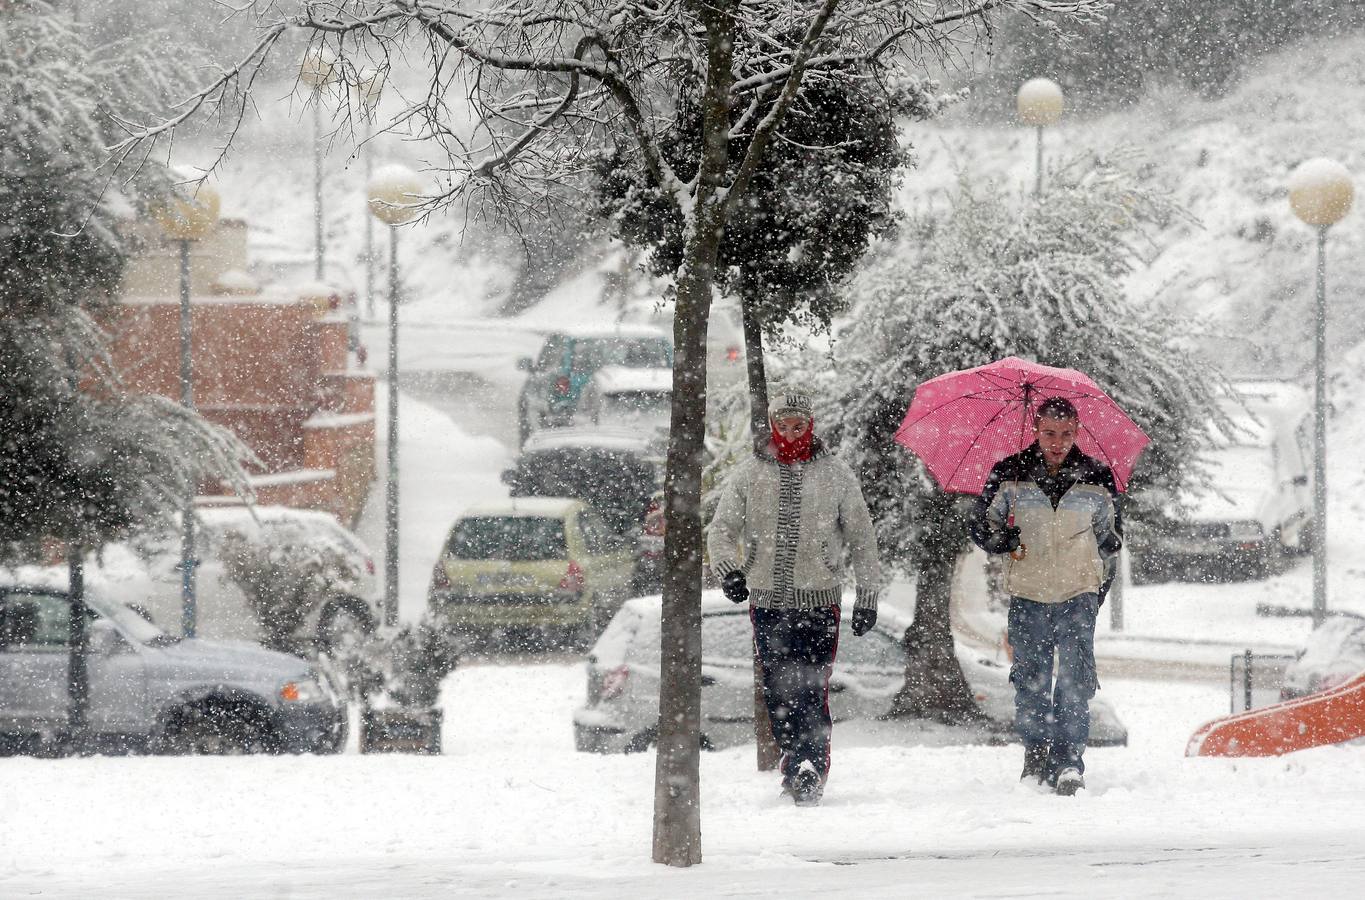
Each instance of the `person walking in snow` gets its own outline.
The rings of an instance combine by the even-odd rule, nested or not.
[[[1122,532],[1119,497],[1112,471],[1074,446],[1080,419],[1073,403],[1056,396],[1043,402],[1034,416],[1034,444],[994,465],[974,508],[968,527],[973,541],[989,554],[1008,554],[1005,588],[1009,591],[1008,640],[1014,656],[1009,680],[1015,685],[1016,730],[1024,742],[1025,758],[1021,780],[1052,788],[1058,795],[1071,796],[1084,787],[1084,753],[1089,731],[1089,701],[1098,687],[1094,654],[1095,619],[1115,573]],[[1058,660],[1054,685],[1054,651]]]
[[[783,753],[780,767],[783,790],[799,805],[818,805],[829,770],[832,724],[828,706],[828,683],[837,648],[841,609],[843,558],[848,550],[857,587],[852,626],[855,635],[864,635],[875,625],[882,577],[872,522],[856,476],[847,464],[833,457],[815,435],[811,396],[800,391],[772,392],[771,441],[732,472],[707,533],[707,548],[713,571],[721,580],[724,594],[736,604],[750,600],[755,647],[762,673],[763,694],[775,741]]]

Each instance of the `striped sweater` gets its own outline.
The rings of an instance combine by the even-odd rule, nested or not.
[[[755,456],[738,465],[727,481],[718,507],[707,532],[707,548],[712,570],[720,577],[737,569],[745,573],[752,603],[757,607],[808,609],[839,605],[846,549],[857,584],[855,608],[876,608],[883,581],[873,525],[855,475],[847,464],[831,456],[816,441],[811,460],[787,465],[778,463],[769,453]]]

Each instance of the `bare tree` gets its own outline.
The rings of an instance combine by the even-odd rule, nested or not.
[[[476,214],[533,223],[570,206],[604,149],[628,146],[685,222],[683,252],[673,281],[676,290],[674,388],[665,495],[667,527],[653,859],[683,867],[701,861],[699,779],[702,545],[700,499],[706,381],[704,344],[721,240],[801,88],[829,71],[860,67],[870,76],[952,54],[960,42],[974,42],[989,33],[989,16],[1010,9],[1032,16],[1095,16],[1103,0],[487,0],[340,0],[300,3],[293,14],[278,0],[233,11],[260,16],[261,36],[249,52],[158,123],[125,123],[129,136],[113,149],[118,165],[134,164],[190,117],[215,109],[225,114],[232,133],[248,106],[253,78],[287,33],[301,31],[336,55],[340,79],[354,82],[366,66],[378,67],[383,78],[401,60],[421,59],[427,74],[425,94],[404,98],[404,108],[381,126],[433,144],[442,151],[441,190],[424,200],[428,211],[459,202]],[[662,153],[660,137],[674,126],[674,97],[689,90],[702,114],[701,151],[695,171],[680,175]],[[743,158],[733,167],[728,153],[734,131],[750,135]]]

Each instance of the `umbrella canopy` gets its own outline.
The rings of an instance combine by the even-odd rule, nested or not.
[[[1038,406],[1052,397],[1063,397],[1075,405],[1079,415],[1077,447],[1112,468],[1118,490],[1125,490],[1137,458],[1150,439],[1093,380],[1079,371],[1040,365],[1013,356],[984,366],[944,374],[921,384],[894,439],[914,453],[924,462],[944,491],[979,494],[993,465],[1033,443],[1033,417]]]

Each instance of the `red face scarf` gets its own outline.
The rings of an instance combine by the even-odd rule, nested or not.
[[[814,433],[813,419],[802,435],[794,440],[785,439],[774,426],[771,431],[775,457],[779,463],[789,465],[799,461],[809,461],[811,457],[812,442]]]

